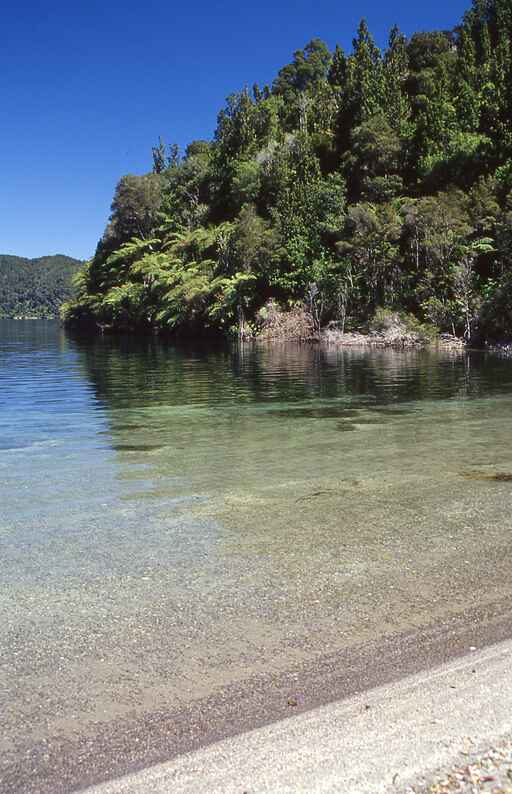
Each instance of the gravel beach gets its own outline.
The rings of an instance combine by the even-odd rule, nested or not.
[[[273,792],[340,792],[347,794],[420,794],[440,794],[508,791],[512,727],[512,689],[509,684],[512,659],[512,642],[508,641],[480,650],[469,650],[464,657],[403,680],[217,743],[211,746],[89,790],[89,794],[163,794],[169,792],[223,794],[269,794]]]
[[[408,787],[405,794],[512,794],[512,736],[506,743],[502,743],[483,754],[468,753],[467,763],[461,766],[455,766],[436,782],[426,788]]]

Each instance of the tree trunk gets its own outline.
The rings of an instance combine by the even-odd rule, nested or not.
[[[244,311],[241,300],[240,300],[238,304],[238,315],[239,333],[239,337],[242,341],[246,336],[246,320]]]

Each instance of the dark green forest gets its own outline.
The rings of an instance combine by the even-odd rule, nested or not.
[[[0,255],[0,318],[47,318],[58,317],[61,304],[72,297],[74,291],[72,281],[82,263],[70,257],[59,255],[30,259],[8,255]]]
[[[69,323],[87,321],[117,328],[195,331],[205,329],[251,335],[258,332],[270,311],[292,311],[304,306],[316,330],[334,322],[341,330],[364,327],[382,309],[403,312],[432,327],[469,339],[497,339],[512,335],[512,270],[510,263],[512,232],[512,0],[475,0],[458,27],[449,31],[419,32],[407,38],[394,26],[386,49],[381,52],[363,20],[347,54],[338,45],[332,53],[323,41],[314,38],[279,71],[272,84],[244,89],[229,96],[220,113],[213,141],[195,140],[183,151],[160,140],[153,150],[153,171],[143,176],[125,175],[117,185],[108,224],[94,256],[77,277],[78,296],[64,307],[64,317]]]

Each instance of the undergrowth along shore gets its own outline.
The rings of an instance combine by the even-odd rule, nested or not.
[[[286,342],[315,343],[333,347],[354,347],[408,349],[435,348],[458,351],[475,348],[512,357],[512,340],[493,341],[465,339],[453,333],[442,333],[432,325],[421,323],[411,314],[382,309],[378,309],[374,317],[364,327],[356,329],[345,329],[340,322],[331,322],[325,327],[318,326],[314,315],[303,304],[284,311],[272,300],[259,313],[256,323],[246,324],[242,333],[220,333],[199,327],[180,333],[170,333],[171,338],[187,342],[238,338],[242,342],[282,343]],[[167,337],[169,333],[156,328],[139,329],[118,327],[112,324],[90,323],[69,324],[74,331],[106,334],[142,333]]]
[[[436,328],[430,325],[420,323],[415,317],[409,314],[379,309],[364,330],[346,330],[340,322],[331,322],[326,328],[321,328],[316,324],[314,315],[303,306],[284,313],[272,302],[266,307],[261,326],[252,337],[259,340],[276,341],[315,341],[334,346],[351,347],[366,346],[370,347],[413,348],[435,346],[453,349],[465,349],[466,341],[453,334],[444,333],[440,334]]]

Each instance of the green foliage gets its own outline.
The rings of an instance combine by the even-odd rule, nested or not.
[[[398,312],[380,307],[378,307],[369,322],[368,326],[370,331],[377,333],[383,333],[387,332],[394,327],[400,327],[401,331],[418,337],[420,341],[430,342],[435,341],[438,335],[437,327],[428,323],[421,322],[413,314],[402,311]]]
[[[249,334],[265,305],[305,306],[315,329],[332,320],[343,327],[366,323],[380,307],[412,325],[429,323],[467,337],[492,332],[512,333],[509,266],[512,241],[512,62],[510,50],[512,15],[510,0],[475,0],[456,30],[419,32],[408,39],[395,27],[391,30],[387,48],[381,53],[363,20],[348,54],[338,46],[332,54],[323,42],[314,38],[279,71],[272,85],[232,93],[219,113],[214,140],[191,142],[182,157],[177,148],[161,141],[153,148],[153,173],[122,178],[116,188],[109,224],[95,254],[77,281],[77,297],[63,309],[68,321],[88,320],[117,327],[196,331],[206,329]]]
[[[354,200],[361,199],[380,202],[387,201],[403,193],[403,180],[400,174],[401,156],[401,140],[385,116],[374,115],[370,120],[353,129],[351,136],[351,148],[345,157],[345,161],[351,196]]]
[[[60,305],[71,297],[73,292],[72,280],[82,262],[66,256],[59,255],[30,259],[0,254],[0,317],[9,318],[16,317],[49,318],[58,316]]]

